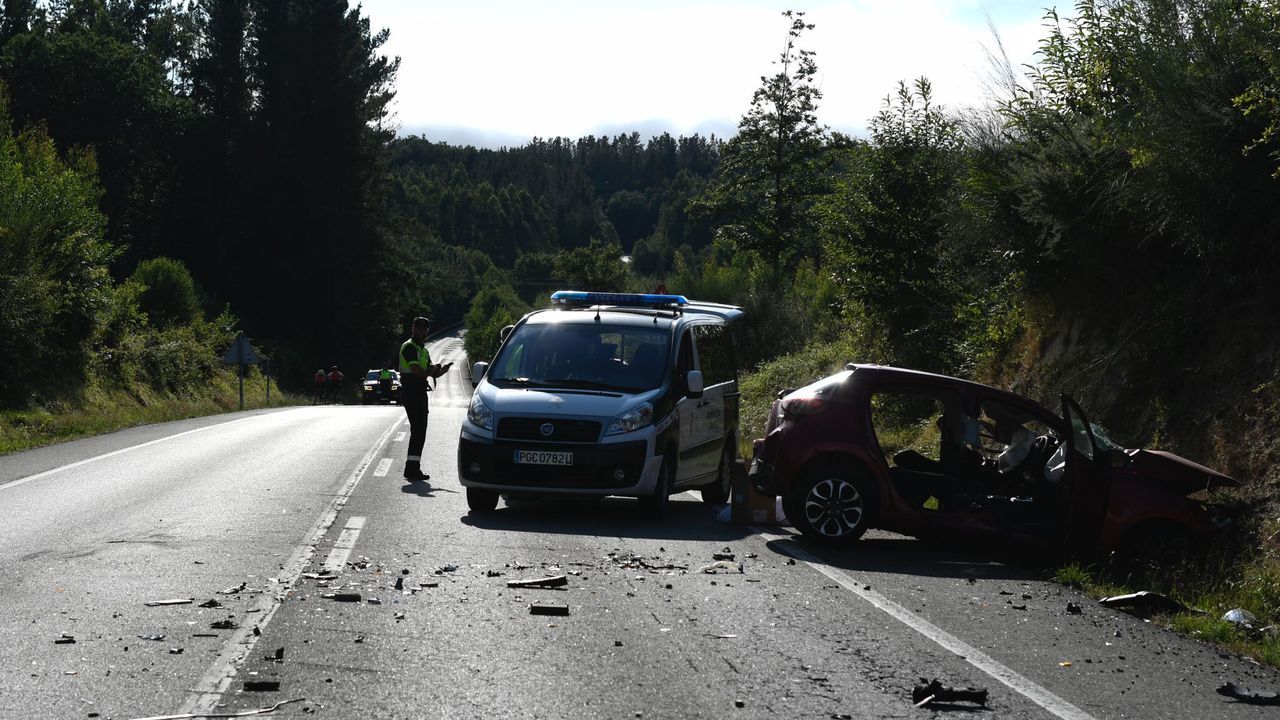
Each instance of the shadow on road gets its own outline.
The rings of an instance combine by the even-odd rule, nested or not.
[[[429,481],[407,481],[401,488],[401,492],[427,498],[434,497],[436,492],[444,492],[458,494],[457,490],[435,487],[431,485]]]
[[[1017,580],[1039,578],[1035,566],[1017,558],[1003,557],[998,549],[954,543],[944,544],[887,534],[865,537],[846,548],[832,548],[801,540],[800,534],[766,543],[770,550],[783,555],[792,556],[791,550],[800,550],[829,566],[849,571],[888,573],[929,577]]]
[[[506,506],[487,514],[467,514],[460,519],[463,523],[474,527],[519,532],[675,540],[704,540],[726,542],[741,539],[751,534],[750,528],[716,520],[720,507],[693,501],[681,501],[672,497],[666,519],[656,520],[646,517],[635,500],[622,498],[588,499],[508,499]]]

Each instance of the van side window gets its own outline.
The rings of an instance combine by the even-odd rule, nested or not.
[[[687,391],[686,380],[686,373],[694,369],[694,355],[692,337],[690,332],[687,328],[681,336],[677,359],[677,380],[682,392]]]
[[[736,380],[735,363],[732,342],[725,326],[716,324],[695,325],[693,332],[697,342],[699,365],[704,377],[704,383],[706,387]]]

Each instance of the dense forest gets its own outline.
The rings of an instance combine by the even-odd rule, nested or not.
[[[790,40],[744,110],[736,136],[536,138],[521,146],[490,150],[395,136],[388,115],[399,62],[381,51],[388,36],[345,0],[3,0],[0,30],[0,299],[8,310],[0,321],[0,404],[9,409],[72,401],[85,385],[123,375],[176,392],[205,375],[179,348],[219,349],[241,328],[275,361],[283,384],[299,386],[322,364],[362,369],[386,359],[409,318],[427,312],[441,325],[466,320],[472,357],[491,353],[496,332],[558,286],[646,290],[661,284],[692,297],[737,303],[748,309],[741,360],[749,370],[819,374],[838,360],[874,360],[969,376],[1018,389],[1052,403],[1058,391],[1075,392],[1119,440],[1162,443],[1251,479],[1277,480],[1269,431],[1280,417],[1275,268],[1280,217],[1280,9],[1270,2],[1237,0],[1081,0],[1062,18],[1048,9],[1038,59],[1023,77],[1004,62],[987,103],[963,110],[940,107],[927,78],[907,79],[892,89],[865,137],[850,137],[820,124],[819,58],[804,47],[810,24],[801,12],[779,18]],[[822,68],[829,84],[857,68]]]

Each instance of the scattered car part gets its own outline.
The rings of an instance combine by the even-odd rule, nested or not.
[[[986,706],[989,691],[985,688],[957,688],[945,686],[938,680],[934,679],[927,682],[921,677],[921,684],[914,687],[912,693],[912,700],[916,707],[921,707],[936,702],[970,702],[982,706]]]
[[[1231,682],[1227,682],[1217,688],[1216,692],[1221,695],[1232,698],[1242,703],[1258,705],[1280,705],[1280,693],[1269,691],[1258,691],[1236,685]]]

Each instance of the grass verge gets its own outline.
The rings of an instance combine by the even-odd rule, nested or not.
[[[239,409],[239,383],[232,372],[217,373],[207,386],[200,390],[187,393],[165,393],[143,388],[132,392],[90,387],[79,401],[59,403],[46,407],[22,410],[0,411],[0,455],[141,425],[230,412]],[[308,399],[283,393],[273,384],[268,402],[265,380],[255,369],[244,382],[244,408],[249,409],[294,405],[308,403]]]

